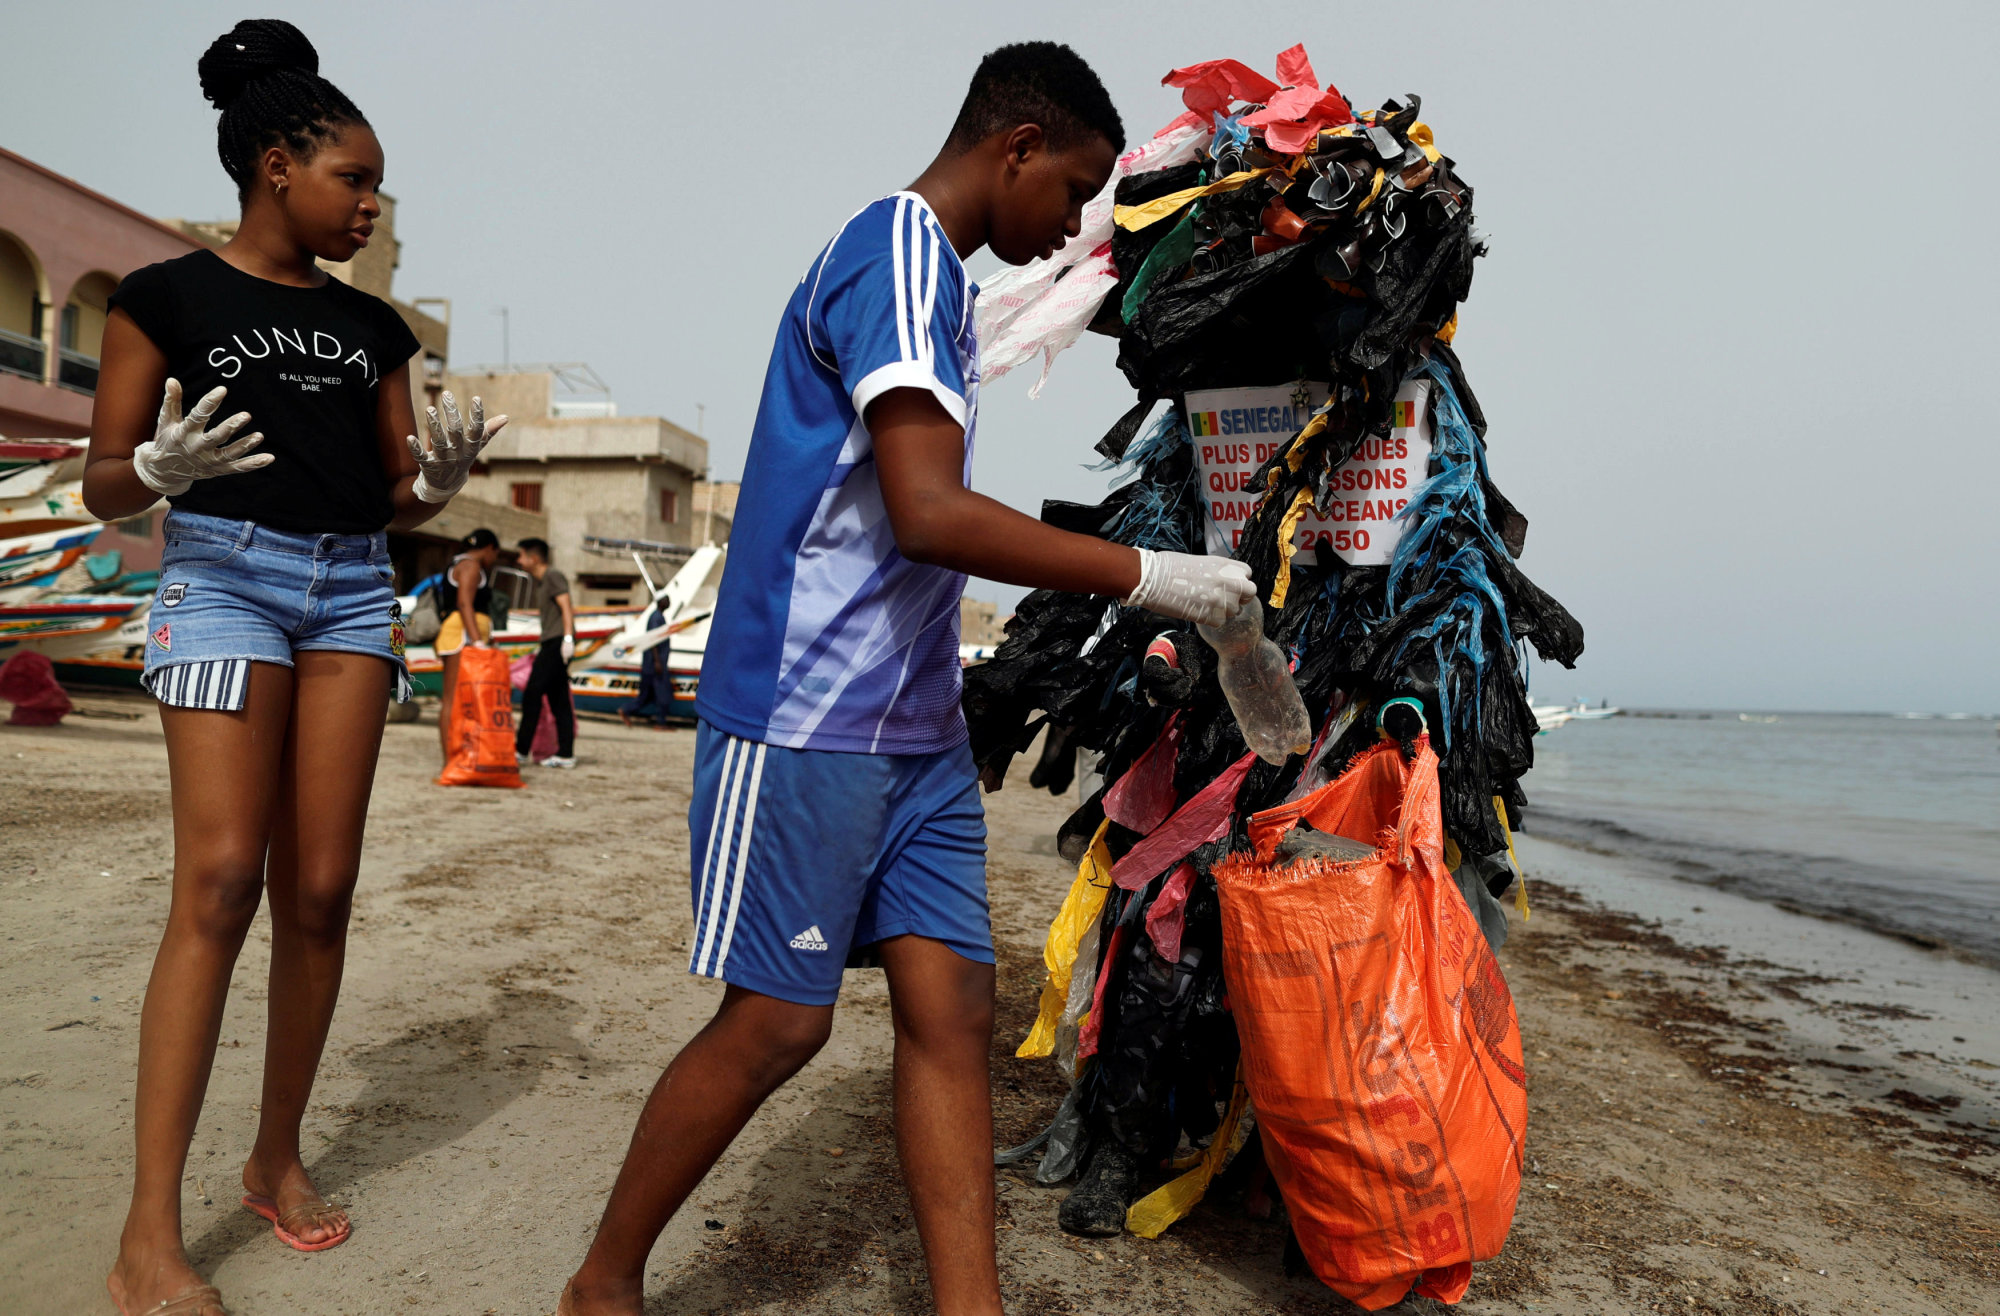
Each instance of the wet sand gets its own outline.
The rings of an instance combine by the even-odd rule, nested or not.
[[[718,987],[687,975],[686,804],[692,737],[585,723],[576,772],[531,771],[523,792],[433,788],[435,729],[428,723],[387,727],[345,991],[305,1134],[320,1186],[354,1213],[354,1239],[323,1255],[293,1254],[238,1205],[237,1177],[255,1126],[269,935],[261,918],[243,957],[184,1193],[190,1254],[240,1313],[546,1313],[589,1236],[642,1098],[665,1060],[714,1008]],[[2000,1154],[1981,1042],[1925,1041],[1958,1012],[1991,1019],[1943,959],[1898,961],[1844,983],[1818,948],[1789,959],[1781,940],[1733,951],[1730,926],[1663,921],[1710,899],[1649,885],[1601,855],[1527,843],[1535,912],[1501,956],[1522,1017],[1531,1080],[1530,1175],[1506,1252],[1479,1268],[1463,1312],[1956,1313],[2000,1307]],[[158,718],[142,699],[87,696],[65,727],[0,733],[0,1311],[108,1313],[103,1288],[126,1196],[138,1005],[167,903],[169,816]],[[753,1123],[655,1251],[649,1312],[925,1312],[929,1298],[890,1140],[887,1001],[879,973],[850,973],[831,1044]],[[1061,1195],[1010,1169],[1000,1175],[1002,1272],[1012,1313],[1338,1313],[1353,1308],[1281,1268],[1282,1224],[1249,1219],[1224,1191],[1161,1239],[1073,1240],[1054,1227]],[[1062,1089],[1051,1064],[1011,1059],[1039,991],[1039,940],[1069,879],[1050,842],[1068,804],[1025,789],[1025,771],[988,803],[1002,1003],[994,1086],[1000,1141],[1024,1141],[1050,1115]]]

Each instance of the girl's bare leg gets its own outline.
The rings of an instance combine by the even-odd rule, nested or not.
[[[292,698],[292,672],[280,665],[252,663],[244,709],[234,713],[161,707],[169,754],[174,820],[174,875],[169,915],[143,1006],[135,1113],[136,1154],[133,1194],[109,1286],[120,1304],[141,1312],[202,1282],[186,1260],[181,1237],[181,1179],[209,1077],[233,966],[260,899],[266,846]]]
[[[274,1198],[280,1214],[320,1198],[301,1161],[300,1129],[336,1003],[342,976],[349,910],[359,868],[366,814],[381,741],[392,670],[387,660],[360,654],[311,651],[297,653],[293,709],[279,772],[266,883],[272,920],[268,1034],[258,1139],[242,1175],[247,1192]],[[305,1243],[321,1242],[343,1231],[345,1214],[332,1210],[293,1230]]]

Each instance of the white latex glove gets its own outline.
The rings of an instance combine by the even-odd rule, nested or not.
[[[577,645],[573,636],[566,635],[562,639],[560,650],[562,658],[566,663],[574,658]]]
[[[508,421],[506,415],[485,423],[481,398],[472,398],[470,426],[462,419],[452,394],[445,390],[441,400],[444,416],[441,424],[438,408],[427,408],[426,423],[430,444],[422,444],[414,434],[405,439],[420,469],[413,490],[421,501],[434,504],[444,503],[461,491],[481,451]]]
[[[1207,554],[1196,555],[1141,549],[1141,577],[1138,587],[1123,602],[1172,618],[1217,627],[1240,610],[1256,593],[1248,565],[1240,561]]]
[[[259,469],[275,461],[273,454],[251,454],[264,438],[260,431],[231,442],[232,437],[251,419],[247,412],[238,412],[211,429],[206,428],[226,396],[226,388],[218,386],[203,397],[186,417],[182,417],[182,389],[177,379],[168,378],[153,440],[140,444],[132,454],[133,469],[142,483],[157,493],[171,497],[185,493],[195,480]]]

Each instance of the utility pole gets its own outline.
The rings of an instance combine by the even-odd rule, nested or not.
[[[503,352],[503,370],[511,371],[511,363],[509,307],[503,306],[497,309],[502,322]]]

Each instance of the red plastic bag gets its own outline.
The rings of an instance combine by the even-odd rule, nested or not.
[[[515,758],[512,691],[507,656],[497,648],[468,646],[460,652],[453,704],[442,713],[450,717],[448,736],[451,752],[448,763],[435,782],[441,785],[467,785],[518,788],[523,785]]]
[[[51,660],[42,653],[31,650],[18,650],[0,666],[0,698],[14,705],[7,724],[23,726],[55,726],[72,708],[71,700],[56,679]]]
[[[1406,765],[1396,744],[1386,742],[1364,754],[1338,779],[1295,802],[1251,817],[1253,853],[1228,858],[1215,872],[1222,908],[1225,976],[1243,1048],[1244,1071],[1268,1158],[1309,1264],[1325,1284],[1370,1311],[1393,1305],[1414,1285],[1419,1294],[1455,1304],[1467,1291],[1473,1262],[1498,1255],[1511,1224],[1520,1185],[1527,1107],[1521,1040],[1510,994],[1485,940],[1443,862],[1436,756],[1421,736],[1415,763]],[[1303,857],[1288,863],[1274,852],[1300,823],[1377,848],[1366,858]]]

